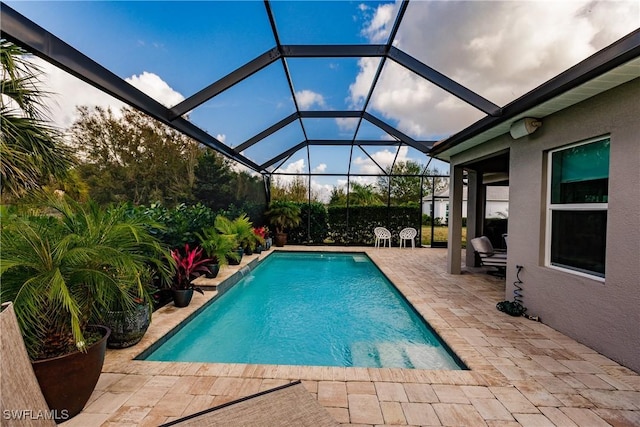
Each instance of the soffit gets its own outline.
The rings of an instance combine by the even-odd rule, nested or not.
[[[502,135],[508,134],[512,123],[525,117],[543,118],[607,91],[615,87],[640,77],[640,58],[636,58],[618,67],[552,99],[525,111],[503,122],[436,155],[441,160],[448,161],[452,156],[477,146]]]

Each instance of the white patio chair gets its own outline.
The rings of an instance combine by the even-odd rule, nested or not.
[[[405,241],[410,239],[411,243],[412,249],[415,248],[415,238],[417,235],[417,230],[411,227],[407,227],[403,229],[402,229],[399,234],[400,244],[400,248],[405,247]]]
[[[384,227],[375,227],[374,229],[375,241],[375,248],[379,248],[382,243],[382,247],[386,246],[385,245],[385,242],[388,241],[388,246],[391,247],[391,232],[387,229]]]

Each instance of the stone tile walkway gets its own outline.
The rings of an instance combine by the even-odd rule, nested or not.
[[[205,297],[197,294],[189,307],[179,309],[169,305],[154,313],[152,325],[141,342],[130,349],[108,351],[103,371],[96,389],[83,412],[63,425],[67,427],[85,426],[154,426],[235,399],[299,379],[337,421],[345,425],[501,426],[640,426],[640,376],[542,323],[509,316],[496,310],[495,303],[504,299],[504,281],[485,274],[448,275],[445,271],[447,250],[432,249],[314,248],[287,246],[286,250],[333,250],[366,252],[471,370],[465,371],[434,371],[422,370],[226,364],[149,362],[132,359],[214,296],[216,291],[207,291]],[[259,257],[244,257],[240,267],[227,267],[220,275],[223,279]]]

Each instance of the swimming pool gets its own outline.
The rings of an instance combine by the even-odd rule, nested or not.
[[[427,369],[465,369],[459,359],[449,352],[436,335],[367,256],[361,253],[337,253],[279,252],[270,255],[255,269],[220,297],[212,301],[177,332],[142,358],[155,361],[169,361],[369,367],[393,367]]]

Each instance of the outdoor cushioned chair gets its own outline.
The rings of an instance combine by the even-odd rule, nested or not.
[[[300,381],[291,383],[211,408],[165,424],[159,427],[177,426],[212,427],[242,426],[263,427],[286,427],[290,426],[303,427],[336,427],[340,425],[330,415],[326,409],[306,390]]]
[[[403,229],[402,229],[399,234],[400,244],[400,248],[405,247],[405,241],[410,239],[412,248],[415,248],[415,238],[417,235],[417,230],[411,227],[407,227]]]
[[[0,408],[1,426],[56,426],[54,420],[50,418],[50,411],[41,391],[24,344],[12,303],[4,303],[0,315],[0,358],[2,365],[0,372],[1,399]]]
[[[375,247],[378,248],[382,243],[382,247],[386,246],[385,245],[385,241],[389,241],[388,242],[389,247],[391,247],[391,232],[387,229],[384,227],[375,227],[374,229],[375,241]]]
[[[488,273],[501,277],[505,277],[507,262],[507,253],[498,251],[494,249],[489,239],[485,236],[481,236],[470,240],[475,253],[479,256],[481,266],[492,267],[496,268],[498,271],[491,271]]]

